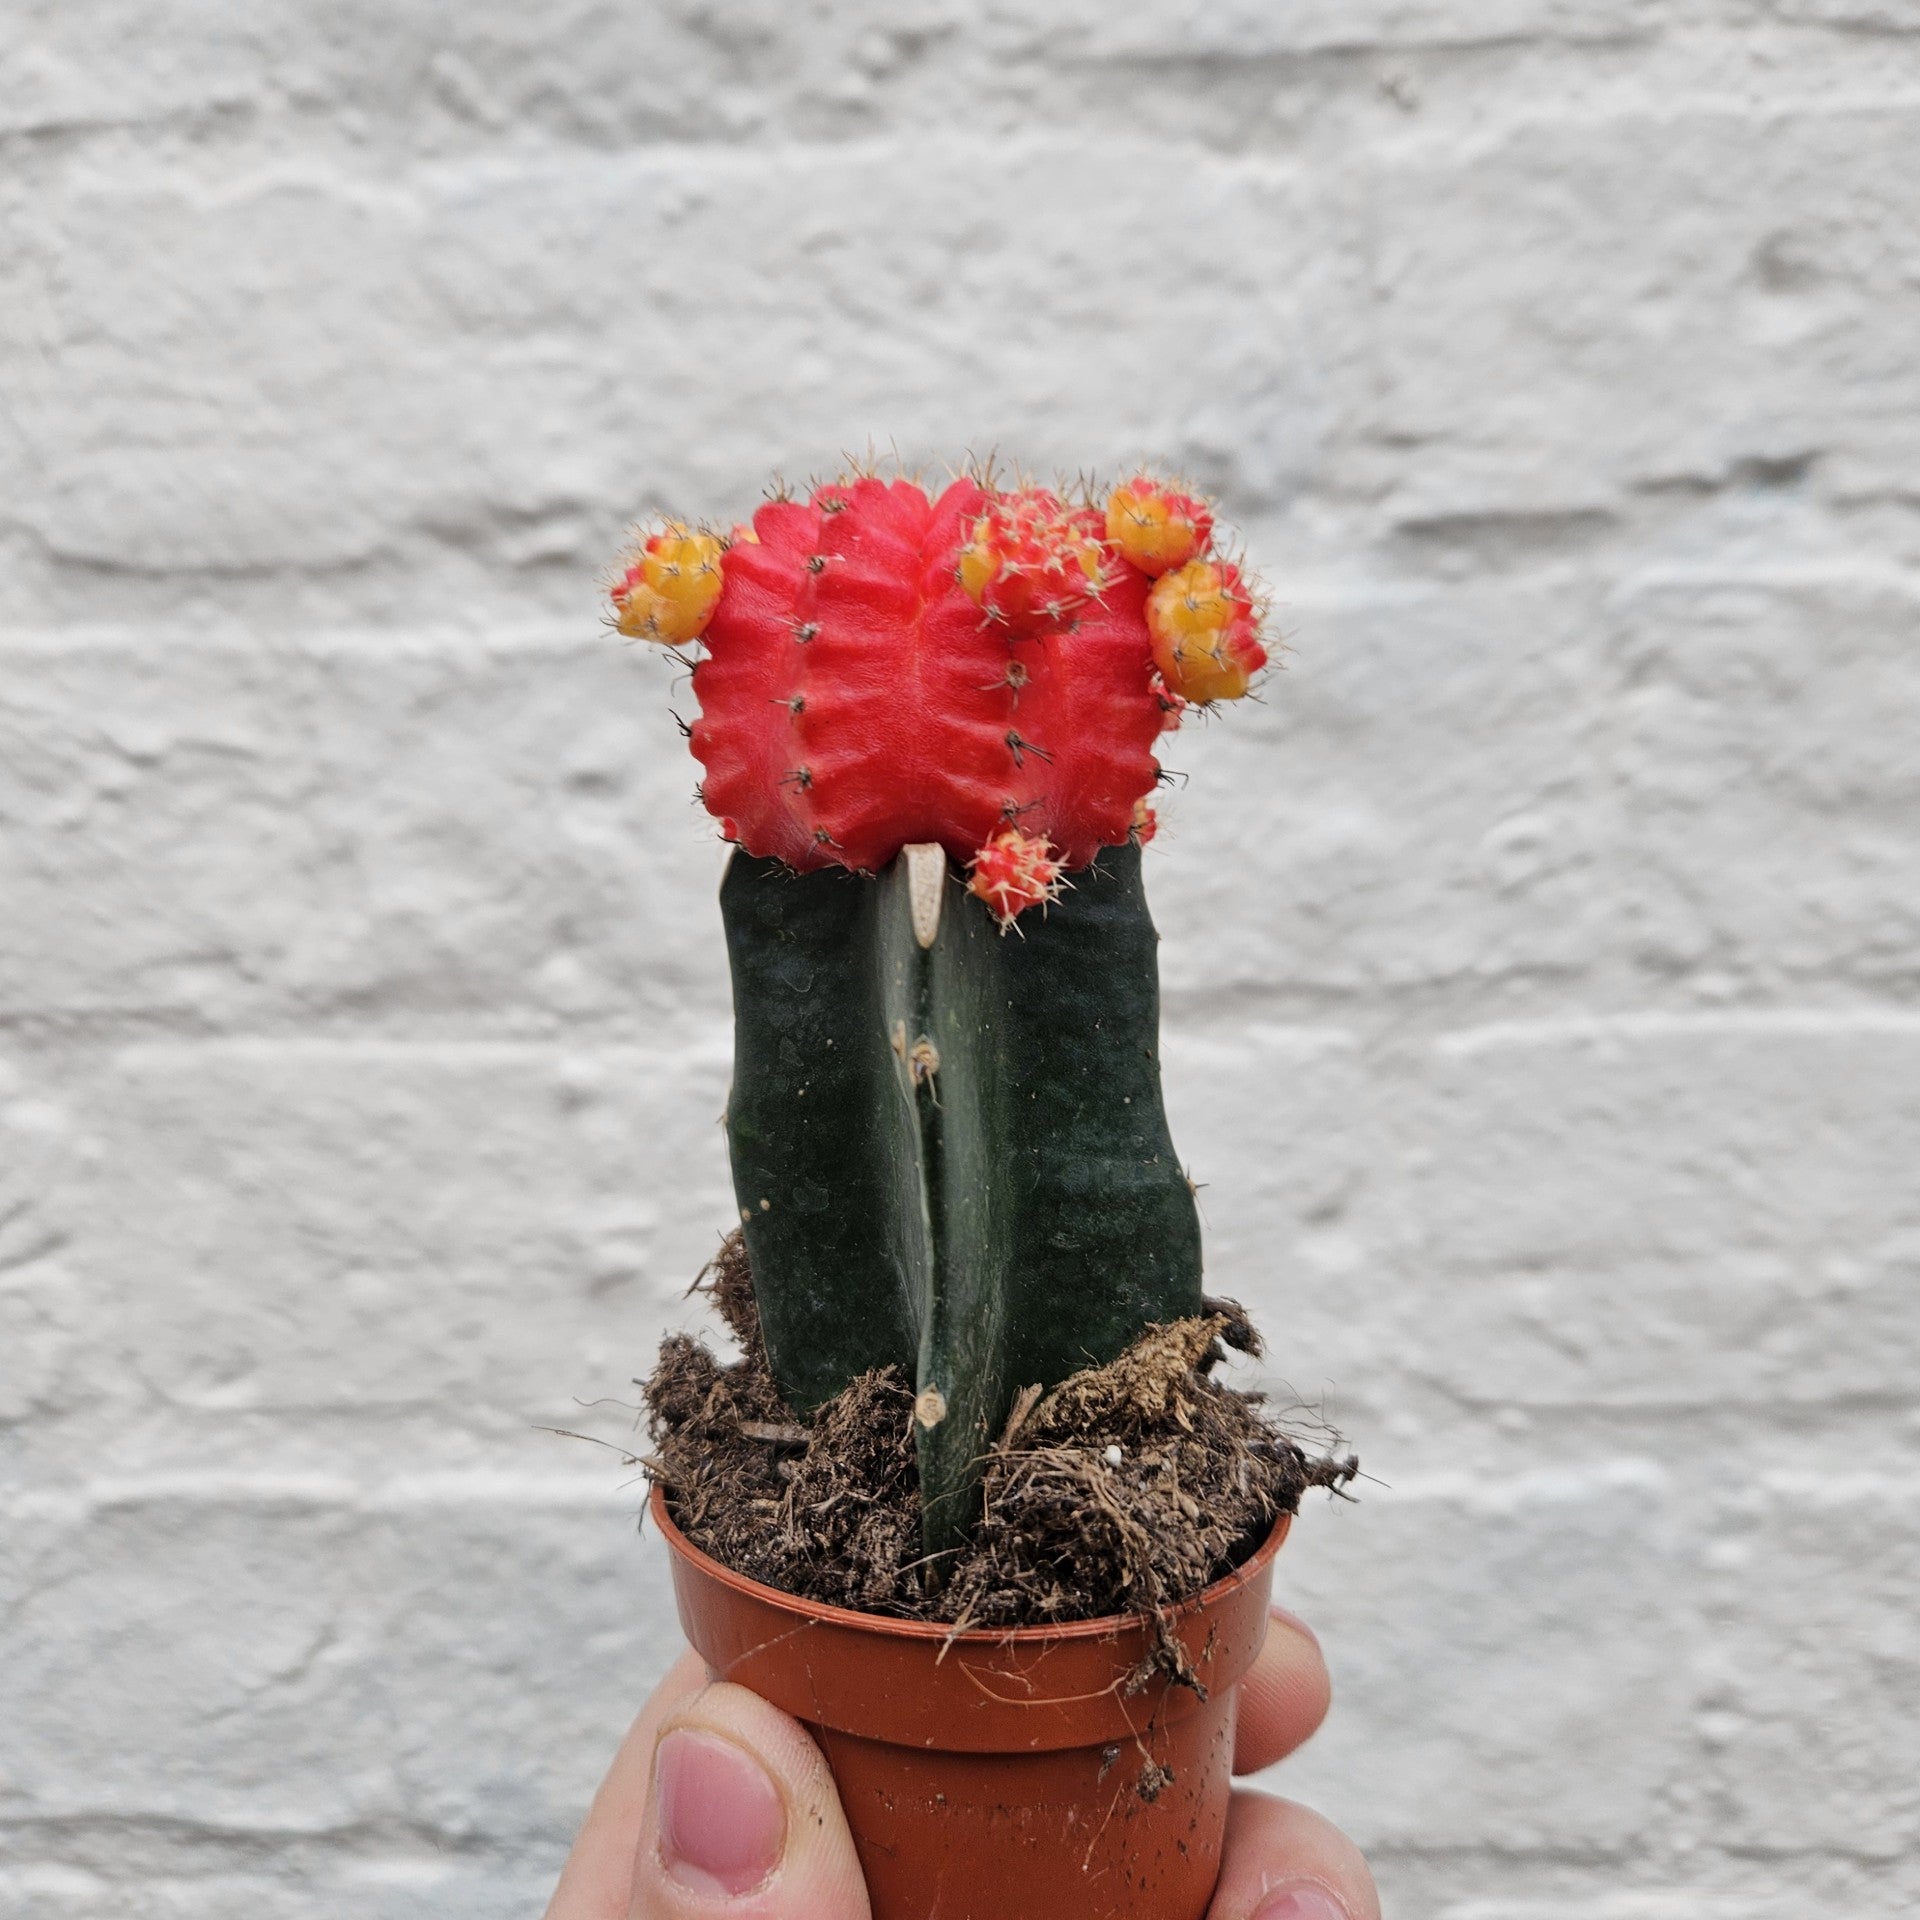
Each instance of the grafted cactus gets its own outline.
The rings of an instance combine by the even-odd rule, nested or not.
[[[927,1548],[937,1555],[966,1534],[981,1462],[1017,1391],[1113,1358],[1147,1326],[1200,1311],[1200,1244],[1192,1193],[1167,1133],[1157,1062],[1157,940],[1141,887],[1140,846],[1153,833],[1154,741],[1191,704],[1241,696],[1264,661],[1252,594],[1236,566],[1207,556],[1213,520],[1204,503],[1140,476],[1097,503],[961,479],[932,501],[914,484],[862,475],[768,504],[726,540],[674,525],[644,541],[612,590],[618,625],[633,636],[706,648],[693,669],[703,800],[737,848],[722,888],[737,1021],[728,1146],[770,1360],[791,1403],[811,1410],[868,1368],[894,1364],[914,1379]]]

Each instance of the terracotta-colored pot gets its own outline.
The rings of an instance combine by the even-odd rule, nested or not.
[[[960,1632],[817,1604],[750,1581],[701,1553],[676,1528],[656,1487],[650,1510],[670,1549],[681,1626],[711,1668],[803,1721],[827,1754],[880,1920],[1200,1920],[1217,1879],[1230,1784],[1239,1682],[1266,1635],[1272,1562],[1290,1526],[1284,1516],[1250,1560],[1174,1612],[1173,1627],[1206,1693],[1154,1677],[1130,1691],[1152,1642],[1143,1616],[1118,1616],[1057,1627]]]

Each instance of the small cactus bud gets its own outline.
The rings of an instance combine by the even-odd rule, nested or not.
[[[1158,819],[1156,811],[1143,796],[1135,802],[1131,824],[1131,838],[1136,845],[1144,846],[1152,841],[1158,831]]]
[[[1212,537],[1213,517],[1206,503],[1143,475],[1114,488],[1105,510],[1105,537],[1121,555],[1148,575],[1157,577],[1187,565],[1205,551]]]
[[[1044,836],[1031,836],[1011,826],[994,836],[972,857],[969,891],[988,905],[1005,931],[1022,911],[1058,897],[1061,885],[1059,863],[1050,856],[1050,844]]]
[[[611,592],[617,630],[626,636],[672,646],[696,640],[704,632],[722,593],[723,577],[720,563],[723,541],[675,522],[647,538],[632,556]]]
[[[1239,568],[1229,563],[1195,561],[1160,578],[1147,599],[1146,615],[1155,661],[1170,694],[1202,705],[1247,694],[1253,675],[1268,663],[1258,637],[1258,623],[1253,601]]]
[[[1048,490],[1034,488],[992,497],[972,525],[957,561],[958,578],[966,594],[991,617],[1026,633],[1058,630],[1099,593],[1105,582],[1106,557],[1098,515],[1089,509],[1068,507]]]

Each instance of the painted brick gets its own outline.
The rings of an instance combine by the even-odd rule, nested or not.
[[[1920,843],[1910,827],[1920,800],[1911,590],[1842,578],[1649,577],[1614,587],[1589,578],[1475,584],[1358,604],[1280,601],[1295,650],[1260,710],[1170,738],[1161,757],[1188,777],[1164,802],[1165,846],[1149,868],[1175,1013],[1233,995],[1293,1018],[1368,1018],[1382,992],[1493,1020],[1526,1005],[1714,1006],[1757,996],[1845,1004],[1887,995],[1908,1004],[1920,972]]]
[[[0,688],[0,889],[15,908],[0,921],[0,1007],[15,1018],[114,1019],[240,1032],[375,1022],[415,1035],[424,1028],[546,1030],[588,1022],[658,1033],[695,1019],[705,1030],[726,1013],[725,963],[715,944],[720,846],[692,798],[694,772],[668,713],[673,683],[666,661],[625,649],[583,617],[574,636],[507,646],[457,631],[414,646],[375,636],[281,649],[241,641],[156,649],[119,639],[17,652]]]
[[[1313,400],[1300,384],[1309,277],[1339,264],[1310,240],[1325,220],[1300,182],[1268,170],[1203,165],[1165,183],[1168,216],[1146,224],[1109,183],[1139,152],[1027,143],[1009,155],[948,141],[907,174],[869,146],[801,154],[775,178],[738,154],[649,153],[468,164],[371,182],[273,164],[218,180],[103,168],[57,187],[36,228],[29,261],[50,339],[19,428],[44,477],[20,509],[26,529],[78,588],[117,568],[152,576],[164,607],[205,570],[241,577],[233,605],[251,608],[247,579],[263,574],[293,612],[404,606],[419,620],[482,607],[481,584],[519,577],[521,603],[572,604],[629,512],[675,500],[694,512],[729,513],[757,495],[770,463],[760,421],[778,417],[791,468],[801,475],[873,440],[934,459],[1017,435],[1034,464],[1116,461],[1144,444],[1233,445],[1240,461],[1300,463],[1313,439]],[[1110,273],[1156,286],[1160,321],[1064,368],[1042,342],[1093,322],[1085,290]],[[1258,336],[1218,332],[1208,317],[1229,286],[1262,313]],[[760,263],[748,287],[708,237],[718,228]],[[127,230],[148,243],[131,264],[113,244]],[[130,447],[121,423],[135,412],[151,431]]]
[[[1888,162],[1912,142],[1911,109],[1894,105],[1766,120],[1768,139],[1735,112],[1670,117],[1651,101],[1639,124],[1564,122],[1517,126],[1449,168],[1422,154],[1382,173],[1375,238],[1380,360],[1368,439],[1389,446],[1439,443],[1444,457],[1414,462],[1388,498],[1403,537],[1448,544],[1475,530],[1469,505],[1494,512],[1497,530],[1561,553],[1582,545],[1611,487],[1686,488],[1748,472],[1785,475],[1824,461],[1852,487],[1891,487],[1911,463],[1914,368],[1893,341],[1912,326],[1916,292],[1904,270],[1919,215]],[[1445,346],[1470,331],[1486,358],[1468,362]]]
[[[1282,1591],[1323,1629],[1341,1698],[1325,1735],[1279,1775],[1367,1841],[1394,1912],[1420,1920],[1893,1920],[1920,1905],[1913,1736],[1920,1001],[1913,8],[1902,0],[1310,0],[1310,4],[557,6],[20,5],[0,74],[0,1664],[0,1913],[478,1916],[535,1911],[598,1769],[676,1640],[657,1545],[633,1539],[631,1385],[730,1211],[717,1116],[728,1065],[714,842],[691,807],[667,669],[600,634],[595,580],[629,514],[738,514],[776,465],[800,476],[871,440],[926,460],[990,446],[1043,470],[1162,454],[1220,493],[1270,578],[1292,656],[1263,707],[1181,735],[1151,882],[1164,945],[1174,1132],[1202,1187],[1213,1282],[1253,1304],[1272,1338],[1258,1379],[1344,1429],[1371,1473],[1358,1508],[1311,1508],[1282,1560]]]
[[[73,1392],[228,1411],[444,1408],[450,1435],[468,1421],[563,1420],[573,1399],[625,1389],[732,1213],[720,1124],[726,1062],[701,1053],[490,1046],[249,1042],[135,1045],[113,1054],[63,1097],[74,1149],[68,1185],[48,1196],[48,1211],[76,1241],[71,1256],[86,1363]]]
[[[1340,1703],[1310,1751],[1277,1770],[1274,1785],[1348,1815],[1364,1845],[1550,1851],[1589,1857],[1627,1850],[1658,1813],[1668,1781],[1689,1755],[1690,1609],[1675,1602],[1674,1579],[1684,1568],[1684,1539],[1666,1477],[1646,1462],[1612,1464],[1594,1473],[1526,1476],[1499,1488],[1440,1475],[1336,1512],[1310,1506],[1283,1555],[1282,1602],[1327,1625],[1325,1644]],[[1410,1634],[1392,1623],[1418,1620]]]
[[[616,1496],[558,1506],[540,1490],[470,1475],[465,1481],[359,1490],[315,1478],[221,1488],[99,1483],[78,1510],[12,1528],[10,1657],[1,1683],[8,1736],[2,1787],[11,1818],[68,1824],[79,1837],[68,1863],[106,1872],[130,1864],[114,1823],[140,1828],[147,1868],[179,1871],[206,1830],[318,1856],[361,1833],[418,1834],[451,1851],[473,1839],[504,1850],[538,1847],[556,1861],[635,1704],[677,1653],[663,1555],[621,1526]],[[73,1737],[92,1715],[113,1718],[121,1732],[108,1748]]]

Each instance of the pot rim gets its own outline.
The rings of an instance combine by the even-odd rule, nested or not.
[[[689,1540],[669,1515],[665,1485],[653,1482],[646,1508],[670,1550],[694,1566],[705,1578],[797,1618],[908,1641],[944,1643],[957,1647],[1015,1648],[1068,1641],[1114,1638],[1125,1632],[1144,1630],[1154,1616],[1144,1611],[1035,1626],[953,1629],[949,1623],[907,1620],[814,1601],[753,1580],[711,1557]],[[1278,1554],[1295,1516],[1283,1511],[1257,1549],[1229,1573],[1167,1610],[1172,1621],[1181,1622],[1211,1607],[1257,1578]]]

